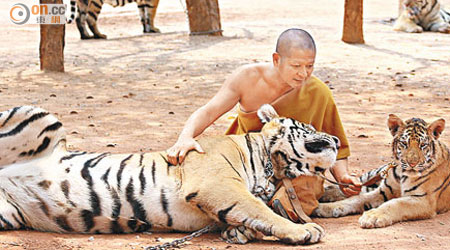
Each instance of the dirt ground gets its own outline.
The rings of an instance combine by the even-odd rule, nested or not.
[[[19,105],[35,105],[49,110],[58,116],[67,129],[70,148],[92,151],[129,152],[164,150],[174,143],[185,121],[192,112],[206,102],[219,88],[227,76],[238,66],[249,63],[270,61],[277,37],[285,28],[300,27],[310,31],[317,43],[318,52],[314,74],[331,86],[351,145],[350,170],[359,174],[390,160],[390,135],[385,125],[388,113],[394,113],[403,118],[420,117],[430,122],[441,117],[450,121],[450,35],[433,33],[409,34],[392,31],[392,24],[383,22],[397,14],[397,1],[372,0],[364,2],[364,30],[366,45],[351,45],[340,42],[344,4],[344,0],[286,0],[282,1],[254,0],[241,1],[235,0],[219,1],[224,37],[189,36],[186,16],[180,2],[162,0],[155,24],[162,30],[161,34],[142,35],[136,5],[115,9],[106,5],[99,21],[99,28],[108,35],[109,40],[81,41],[75,25],[66,25],[65,73],[44,73],[39,71],[38,47],[39,43],[39,27],[35,25],[18,26],[10,23],[8,13],[12,2],[1,1],[1,25],[3,32],[0,41],[0,111]],[[450,240],[450,212],[429,220],[399,223],[387,228],[366,230],[360,228],[357,223],[358,215],[336,219],[317,219],[313,220],[325,228],[327,235],[319,244],[294,247],[274,242],[257,242],[243,246],[228,244],[220,240],[218,234],[208,234],[192,240],[184,249],[439,249],[446,249]],[[0,232],[0,249],[138,249],[174,239],[186,234],[71,235],[65,235],[24,231]],[[222,134],[232,120],[234,109],[214,123],[203,135]],[[450,133],[445,130],[441,140],[450,145]],[[444,4],[450,7],[450,0],[443,0]]]

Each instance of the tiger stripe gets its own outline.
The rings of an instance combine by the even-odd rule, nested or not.
[[[119,171],[117,173],[117,180],[118,190],[121,191],[121,186],[122,174],[128,162],[133,156],[131,153],[130,155],[126,157],[126,158],[122,160],[120,164]]]
[[[137,200],[136,199],[134,195],[134,189],[133,180],[131,177],[130,180],[126,188],[126,198],[127,200],[130,204],[133,210],[134,216],[128,223],[131,229],[136,232],[141,232],[149,230],[151,228],[151,224],[147,219],[147,214],[142,203]],[[135,222],[137,218],[137,222],[143,223],[137,227],[136,226]]]
[[[160,200],[162,207],[163,211],[167,216],[167,226],[170,227],[173,225],[173,220],[171,214],[169,212],[169,205],[168,200],[166,196],[166,192],[165,189],[161,189],[160,194],[161,192],[160,198],[161,196],[161,202]]]
[[[19,133],[26,127],[31,123],[43,118],[49,114],[48,112],[43,112],[32,115],[30,118],[29,118],[25,120],[20,123],[10,131],[5,133],[0,133],[0,138],[4,137],[13,136]],[[5,126],[6,122],[13,116],[9,116],[5,121],[2,126]]]

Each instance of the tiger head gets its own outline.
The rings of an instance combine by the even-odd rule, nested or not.
[[[334,164],[336,159],[338,149],[340,143],[338,138],[321,132],[317,132],[312,125],[302,123],[290,118],[280,117],[278,115],[272,106],[265,104],[258,111],[258,116],[264,125],[261,132],[265,139],[266,147],[274,164],[274,176],[279,179],[286,177],[290,178],[294,178],[301,175],[314,175],[323,172]]]
[[[439,119],[430,124],[419,118],[412,118],[404,122],[398,117],[390,113],[388,120],[388,127],[393,137],[392,149],[394,158],[399,161],[403,169],[407,171],[415,171],[422,172],[435,164],[438,157],[438,139],[445,126],[445,119]]]

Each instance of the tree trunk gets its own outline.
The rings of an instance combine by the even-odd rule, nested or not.
[[[211,35],[222,36],[222,32],[221,27],[218,0],[186,0],[186,5],[188,14],[190,33],[192,35]]]
[[[363,32],[363,0],[345,0],[345,6],[344,23],[342,41],[349,43],[364,43]]]
[[[40,54],[40,69],[46,71],[53,71],[64,72],[64,61],[65,29],[65,24],[40,24],[40,46],[39,50]],[[40,4],[61,4],[64,2],[61,0],[40,0]]]

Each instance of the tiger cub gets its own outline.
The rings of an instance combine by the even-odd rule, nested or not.
[[[112,7],[123,6],[127,3],[136,2],[139,10],[144,33],[158,33],[161,31],[154,26],[154,20],[159,2],[159,0],[71,0],[71,15],[67,23],[71,23],[75,17],[75,9],[77,9],[76,23],[82,39],[89,39],[93,38],[98,39],[106,39],[107,37],[98,30],[97,24],[97,20],[104,3],[110,4]],[[89,34],[86,28],[86,21],[91,32],[92,30],[93,36]]]
[[[391,114],[388,120],[388,126],[393,137],[392,148],[394,162],[390,163],[368,173],[362,180],[367,180],[370,175],[377,174],[382,171],[386,171],[387,176],[374,190],[336,202],[328,203],[321,203],[313,213],[320,217],[339,217],[351,214],[360,213],[367,209],[359,219],[360,227],[367,228],[385,227],[403,221],[432,218],[438,213],[442,213],[450,210],[450,153],[448,147],[438,140],[445,126],[445,122],[442,118],[430,124],[419,118],[413,118],[404,122],[396,116]]]
[[[404,0],[402,4],[402,10],[399,16],[394,25],[394,30],[399,31],[403,31],[413,33],[419,33],[423,31],[431,31],[445,33],[450,33],[450,14],[442,8],[438,0]]]
[[[296,224],[274,213],[266,204],[275,191],[275,183],[278,179],[317,174],[316,169],[328,168],[335,162],[339,141],[336,137],[315,131],[313,127],[288,118],[279,117],[271,105],[263,105],[257,113],[265,125],[260,133],[201,138],[199,142],[207,154],[189,153],[181,166],[173,166],[167,160],[165,152],[130,154],[90,153],[81,151],[67,152],[62,124],[46,110],[27,106],[15,108],[0,114],[0,230],[29,229],[65,233],[113,233],[155,231],[195,231],[215,222],[224,230],[223,236],[230,242],[244,243],[255,238],[256,232],[274,236],[289,244],[317,243],[324,235],[323,229],[315,223]]]

